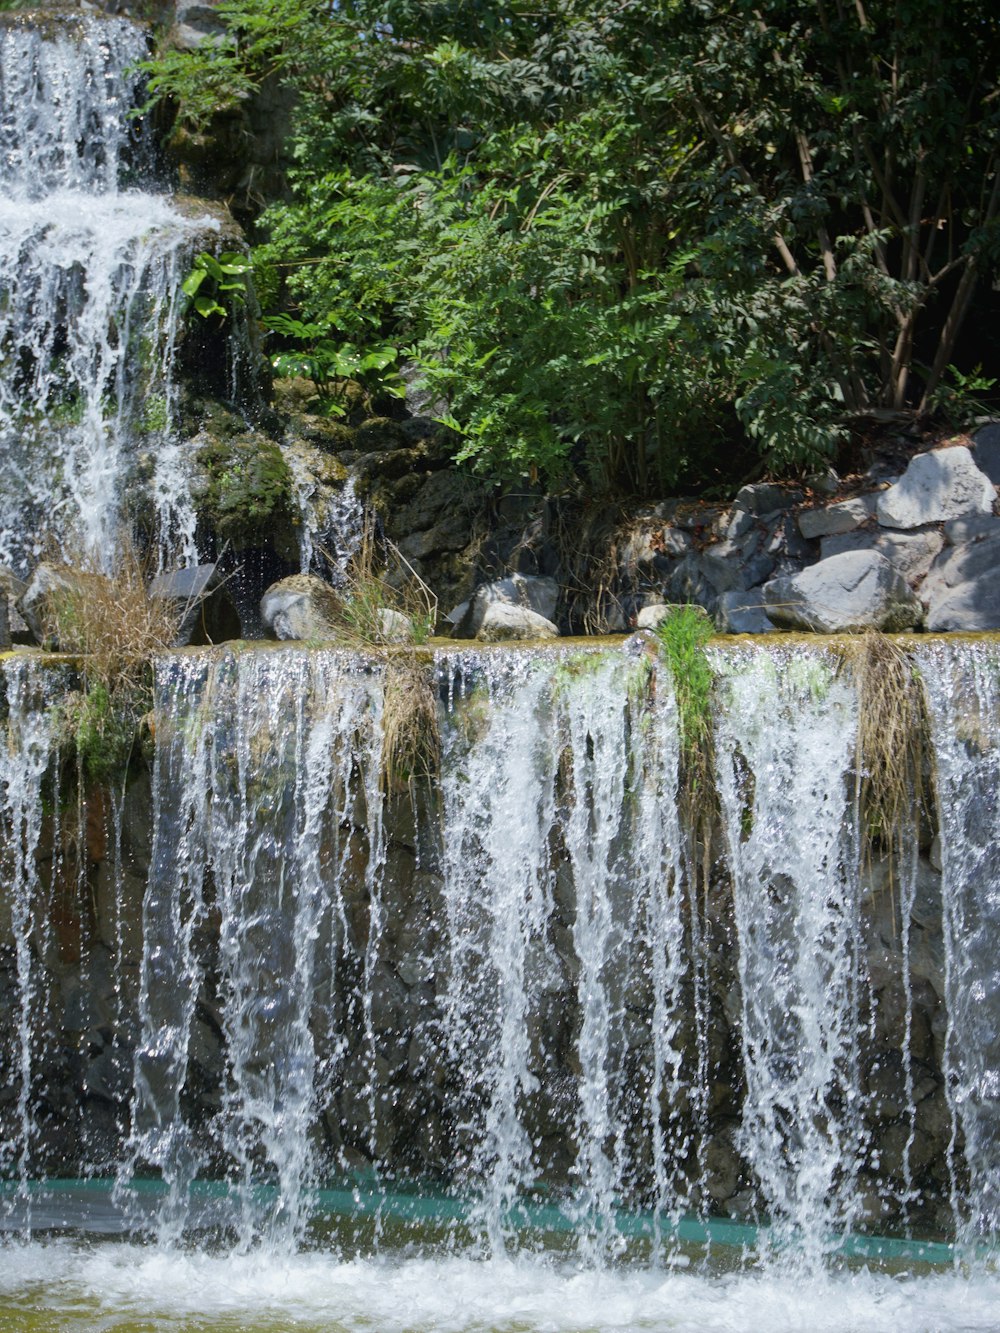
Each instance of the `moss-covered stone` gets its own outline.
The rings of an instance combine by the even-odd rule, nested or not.
[[[291,474],[278,443],[256,432],[229,438],[210,437],[198,451],[196,459],[203,475],[197,498],[199,512],[221,539],[229,541],[235,549],[261,544],[263,538],[297,523],[297,515]]]
[[[355,433],[355,446],[361,453],[368,453],[400,450],[406,447],[407,441],[399,422],[384,417],[372,417],[360,424]]]

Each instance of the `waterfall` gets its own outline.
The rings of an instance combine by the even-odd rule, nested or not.
[[[303,1226],[304,1193],[311,1181],[311,1135],[321,1096],[334,1094],[339,1066],[351,1038],[336,1003],[341,955],[352,951],[349,912],[366,885],[355,873],[358,847],[344,832],[359,799],[364,807],[370,864],[379,865],[379,678],[374,669],[333,654],[311,655],[295,651],[164,659],[157,670],[158,741],[154,779],[155,828],[144,911],[133,1129],[127,1173],[139,1163],[158,1167],[171,1190],[162,1218],[165,1235],[176,1235],[184,1222],[189,1188],[200,1167],[221,1163],[240,1187],[244,1244],[264,1234],[294,1242]],[[198,1032],[215,1023],[224,1042],[221,1100],[214,1115],[192,1127],[183,1106],[186,1084],[211,1072],[199,1067]],[[253,1187],[264,1176],[278,1185],[272,1208],[261,1211]],[[218,940],[206,951],[203,938],[211,918],[217,922]],[[322,1024],[313,1024],[314,1006],[324,1011]]]
[[[209,218],[189,219],[149,186],[149,145],[126,113],[136,102],[140,77],[134,66],[146,53],[146,37],[127,20],[53,14],[34,27],[8,14],[0,17],[0,561],[22,574],[51,546],[112,565],[123,517],[150,503],[163,559],[195,560],[194,523],[183,451],[172,430],[176,398],[172,367],[179,322],[179,287],[198,236],[219,229]]]
[[[974,645],[937,643],[919,652],[916,659],[928,700],[940,831],[945,977],[948,1022],[944,1056],[945,1074],[953,1127],[949,1152],[952,1196],[966,1244],[995,1241],[1000,1220],[1000,967],[997,945],[1000,932],[1000,660],[994,642]]]

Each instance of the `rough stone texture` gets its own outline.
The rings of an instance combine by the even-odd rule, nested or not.
[[[720,633],[737,634],[775,633],[775,626],[766,613],[762,589],[745,591],[734,590],[725,592],[720,596],[715,618],[716,627]]]
[[[769,619],[780,627],[830,633],[856,631],[873,628],[888,632],[902,631],[920,625],[922,618],[921,605],[904,580],[881,554],[870,551],[842,553],[821,561],[798,574],[775,579],[764,586],[763,593]]]
[[[976,465],[968,448],[958,445],[916,455],[899,481],[879,496],[877,504],[878,521],[883,527],[909,529],[968,515],[992,513],[997,494],[992,482]]]
[[[798,525],[803,536],[809,540],[855,531],[875,513],[875,497],[870,494],[827,506],[801,511],[798,516]]]
[[[974,631],[1000,628],[1000,579],[996,576],[1000,568],[1000,534],[962,546],[946,549],[935,563],[919,591],[926,608],[926,625],[930,631]]]
[[[513,605],[504,601],[493,601],[486,608],[476,636],[478,640],[486,642],[499,642],[511,640],[533,640],[558,637],[559,633],[557,626],[548,619],[524,606]]]
[[[801,491],[782,486],[775,483],[760,483],[743,486],[738,492],[734,501],[734,508],[742,509],[756,516],[764,516],[788,508],[802,497]]]
[[[73,600],[86,598],[90,590],[105,598],[110,597],[109,582],[103,575],[71,569],[65,566],[43,561],[36,567],[14,607],[29,628],[37,643],[45,647],[67,651],[78,651],[83,645],[73,638],[73,619],[71,615],[59,616],[59,607]]]
[[[554,578],[543,576],[515,574],[479,587],[475,592],[464,615],[455,624],[457,637],[477,637],[489,607],[499,603],[527,609],[546,621],[554,622],[560,587]]]
[[[991,422],[977,429],[973,437],[973,451],[976,464],[989,478],[994,485],[1000,485],[1000,422]]]
[[[261,615],[266,626],[279,640],[325,640],[338,637],[340,632],[342,603],[336,591],[316,575],[298,574],[278,581],[268,588],[261,599]]]
[[[0,566],[0,596],[7,602],[8,632],[16,636],[25,636],[30,634],[29,627],[16,609],[16,604],[27,588],[27,584],[6,567]]]
[[[988,537],[1000,535],[1000,516],[982,514],[947,521],[943,527],[944,538],[947,544],[956,547]]]
[[[390,644],[401,644],[412,643],[414,639],[413,627],[407,616],[393,608],[383,608],[378,613],[378,621],[380,638],[383,643]]]
[[[881,529],[869,529],[823,538],[820,545],[822,559],[851,550],[873,550],[883,555],[912,586],[925,576],[944,545],[944,539],[937,527],[924,530],[904,532]]]

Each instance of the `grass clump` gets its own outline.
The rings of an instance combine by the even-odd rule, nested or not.
[[[712,758],[712,720],[711,707],[714,676],[703,648],[713,635],[713,626],[702,608],[689,604],[679,606],[670,612],[656,630],[661,656],[671,675],[677,704],[682,756],[685,762],[699,773],[706,771],[706,761]]]
[[[86,778],[102,785],[124,770],[133,746],[139,724],[152,705],[152,657],[175,644],[182,622],[189,608],[171,599],[152,598],[148,595],[146,562],[130,538],[119,541],[114,574],[100,573],[96,556],[86,552],[72,561],[47,562],[52,575],[49,590],[39,611],[46,640],[80,659],[80,688],[68,694],[61,704],[64,732],[73,745],[80,770]]]
[[[359,647],[384,646],[396,643],[424,644],[436,628],[438,605],[437,598],[395,544],[378,531],[374,517],[368,512],[364,518],[360,541],[343,574],[338,570],[343,602],[342,614],[347,635]]]
[[[927,722],[923,692],[911,659],[903,649],[877,630],[869,630],[841,650],[846,664],[853,674],[857,685],[859,714],[856,747],[856,798],[866,855],[870,858],[875,847],[885,850],[893,863],[901,857],[916,837],[916,819],[923,797],[923,755]]]

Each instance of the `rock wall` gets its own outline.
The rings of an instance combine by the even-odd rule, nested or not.
[[[49,768],[37,808],[16,828],[11,796],[5,808],[5,882],[0,943],[1,1142],[6,1169],[34,1176],[167,1168],[177,1144],[151,1134],[152,1114],[183,1126],[203,1174],[224,1175],[245,1159],[267,1173],[270,1148],[256,1120],[239,1144],[233,1105],[256,1078],[272,1078],[292,1030],[273,1002],[302,964],[288,952],[309,874],[317,873],[316,953],[307,1006],[315,1103],[308,1117],[313,1170],[322,1177],[375,1164],[381,1172],[489,1189],[501,1151],[490,1123],[505,1076],[500,1044],[524,1054],[507,1099],[517,1104],[525,1162],[506,1166],[505,1188],[535,1180],[545,1190],[580,1189],[582,1142],[598,1168],[606,1151],[615,1191],[628,1206],[657,1206],[667,1186],[688,1207],[741,1218],[775,1211],[748,1138],[747,1022],[740,951],[794,948],[766,931],[792,929],[811,887],[774,866],[765,893],[777,914],[750,939],[734,898],[732,827],[720,814],[706,836],[674,849],[674,868],[634,860],[649,853],[649,818],[662,819],[660,779],[647,775],[650,810],[610,816],[593,790],[590,833],[575,821],[582,789],[626,761],[607,736],[609,695],[628,684],[618,665],[599,692],[587,694],[587,664],[546,665],[544,690],[528,675],[494,759],[487,747],[504,697],[488,659],[437,662],[447,770],[443,788],[400,773],[381,802],[361,750],[329,780],[313,824],[304,757],[321,717],[316,673],[331,670],[329,653],[214,654],[216,681],[256,672],[249,694],[215,695],[211,741],[194,734],[210,720],[178,696],[172,713],[161,687],[153,742],[132,757],[124,783],[82,790],[70,761]],[[912,864],[876,851],[862,864],[850,944],[855,978],[834,1034],[851,1036],[809,1116],[839,1116],[852,1220],[879,1229],[907,1224],[950,1231],[952,1172],[963,1178],[945,1086],[946,995],[939,852],[934,827],[923,824]],[[563,737],[538,774],[511,768],[513,787],[535,788],[536,843],[496,806],[468,807],[468,832],[458,837],[453,795],[486,763],[499,792],[507,780],[498,763],[564,706]],[[297,721],[286,701],[263,723],[255,701],[291,662],[303,692]],[[807,1075],[763,1052],[769,1078],[788,1095]],[[181,1044],[170,1006],[187,987],[191,1005]],[[605,1105],[603,1130],[582,1109],[597,1086]],[[234,1055],[238,1032],[277,1045]],[[19,860],[29,825],[37,839],[30,873]],[[738,838],[752,838],[753,776]],[[541,857],[511,889],[505,867]],[[528,921],[524,885],[536,880],[543,892]],[[639,710],[621,734],[626,747],[640,743]],[[804,1125],[783,1127],[791,1161]],[[660,890],[677,896],[658,918],[651,903]],[[663,1006],[664,967],[674,968],[669,1013]],[[512,1005],[519,1018],[509,1034],[499,1016]],[[226,952],[246,947],[246,976]],[[177,658],[190,682],[201,658]],[[577,703],[560,703],[583,672]],[[279,879],[297,898],[273,899]],[[856,1087],[861,1113],[842,1100]],[[599,1032],[603,1056],[585,1054]],[[176,769],[164,756],[179,743]],[[316,862],[302,850],[314,836]]]

